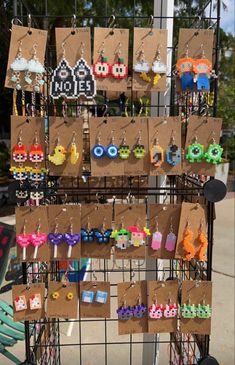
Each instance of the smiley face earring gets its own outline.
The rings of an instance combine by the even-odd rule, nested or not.
[[[99,159],[105,156],[105,148],[101,145],[100,141],[101,143],[101,135],[99,132],[97,140],[97,144],[95,144],[95,145],[92,149],[92,151],[91,151],[94,158]]]
[[[144,146],[141,142],[142,140],[141,134],[141,130],[140,129],[137,142],[133,150],[134,155],[137,159],[141,159],[144,158],[144,157],[146,153]]]

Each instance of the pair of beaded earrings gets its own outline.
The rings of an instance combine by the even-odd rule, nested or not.
[[[188,220],[183,234],[182,245],[185,252],[185,255],[184,260],[189,261],[196,256],[196,249],[193,243],[193,231],[190,229],[189,222]],[[198,235],[197,239],[200,246],[198,254],[199,261],[206,261],[207,259],[206,253],[208,245],[208,241],[206,237],[206,233],[204,232],[203,227],[202,221],[201,221],[198,233]]]
[[[101,229],[93,228],[91,228],[90,223],[90,219],[88,216],[87,229],[83,228],[81,228],[81,238],[83,243],[88,243],[95,242],[95,241],[100,244],[108,244],[110,241],[111,236],[112,232],[112,229],[108,228],[107,230],[106,227],[106,221],[105,217],[103,221],[102,227]]]
[[[179,146],[175,143],[175,139],[173,135],[172,136],[168,147],[166,151],[166,153],[164,153],[164,149],[160,146],[158,136],[156,138],[154,144],[151,149],[150,152],[150,160],[153,165],[157,168],[161,166],[163,163],[165,161],[170,164],[170,165],[175,166],[179,164],[181,160],[181,152]],[[158,135],[158,130],[157,133]],[[173,130],[172,133],[173,134]]]
[[[223,149],[220,145],[216,143],[214,138],[213,137],[212,142],[209,146],[206,152],[204,152],[204,146],[197,141],[197,137],[195,136],[194,142],[188,146],[186,157],[187,160],[191,163],[198,162],[202,162],[203,158],[207,163],[217,164],[221,162],[222,161],[222,157]]]
[[[212,309],[210,305],[205,303],[205,296],[204,294],[204,298],[201,305],[201,303],[197,304],[199,305],[191,304],[191,301],[190,296],[189,296],[187,305],[185,302],[180,308],[180,311],[182,318],[191,319],[195,318],[206,319],[210,319],[212,314]]]
[[[22,41],[20,41],[16,58],[10,66],[12,73],[11,80],[17,90],[22,90],[21,79],[21,72],[25,73],[24,77],[24,81],[29,85],[34,85],[33,87],[35,92],[40,92],[41,87],[44,85],[44,81],[43,77],[45,72],[44,66],[40,62],[37,56],[37,44],[33,44],[33,54],[32,58],[28,61],[23,57],[22,50],[21,45],[22,47]],[[32,73],[34,76],[34,83],[33,80]]]
[[[57,137],[57,144],[52,155],[48,155],[48,160],[55,165],[60,166],[58,165],[63,165],[66,159],[67,150],[61,145],[59,134]],[[69,153],[70,155],[70,162],[73,166],[74,165],[78,162],[79,158],[79,153],[77,149],[76,141],[75,136],[76,136],[76,132],[73,132],[73,135]]]
[[[96,292],[89,290],[83,290],[82,293],[82,302],[87,303],[93,303],[93,301],[97,303],[104,304],[106,304],[108,297],[108,293],[104,291],[98,290]]]
[[[176,303],[172,303],[170,297],[171,297],[171,293],[169,293],[169,299],[167,304],[158,304],[157,301],[157,294],[155,293],[153,298],[153,302],[154,302],[148,309],[149,318],[154,319],[159,319],[164,318],[166,319],[178,317],[177,316],[179,308],[179,307]]]
[[[136,300],[136,305],[132,306],[128,306],[127,307],[125,297],[126,293],[125,291],[124,296],[123,304],[116,310],[118,317],[119,320],[126,321],[133,318],[141,318],[147,315],[147,305],[142,302],[141,296],[140,292]],[[126,289],[126,291],[131,288],[136,284],[132,283],[131,283],[130,287]]]
[[[41,309],[42,307],[42,303],[41,294],[39,293],[34,293],[36,294],[32,294],[29,299],[29,308],[30,310],[34,310]],[[21,296],[17,296],[14,301],[15,311],[17,312],[22,311],[28,309],[28,306],[27,301],[25,295],[19,295]]]
[[[106,148],[102,145],[101,144],[101,136],[99,133],[97,140],[98,143],[93,147],[91,152],[92,152],[93,157],[98,159],[102,158],[106,156],[111,159],[115,159],[115,158],[119,157],[122,159],[128,159],[131,153],[131,149],[130,148],[126,143],[126,138],[124,135],[123,139],[123,143],[118,147],[116,144],[115,146],[113,132],[112,130],[111,144],[109,144]],[[139,134],[137,142],[134,147],[132,151],[135,157],[135,158],[140,159],[144,157],[146,152],[144,146],[141,142],[141,131],[139,131]]]
[[[111,66],[108,62],[108,58],[103,55],[105,54],[104,47],[104,42],[102,42],[102,48],[100,52],[99,57],[97,61],[93,66],[93,71],[96,77],[105,78],[109,76],[111,76],[116,79],[125,79],[128,74],[128,66],[124,63],[124,59],[121,56],[121,43],[119,43],[118,47],[118,51],[114,53],[116,55],[117,61],[118,62],[114,62]]]
[[[176,242],[176,236],[173,231],[172,217],[171,220],[170,231],[168,234],[166,238],[166,241],[164,246],[166,251],[171,252],[175,250]],[[158,225],[158,217],[156,217],[156,230],[153,234],[152,237],[151,248],[156,251],[160,249],[162,244],[162,234],[159,230]]]
[[[161,61],[160,52],[160,46],[158,49],[156,53],[156,57],[153,63],[151,68],[145,58],[144,51],[144,42],[142,42],[141,47],[141,49],[138,56],[138,62],[132,67],[135,72],[140,74],[140,78],[144,81],[148,83],[152,82],[152,81],[151,77],[147,74],[151,71],[155,74],[153,81],[153,85],[157,85],[162,76],[166,74],[167,66]]]

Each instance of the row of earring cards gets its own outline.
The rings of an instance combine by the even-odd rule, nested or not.
[[[48,285],[47,296],[44,283],[32,283],[28,285],[13,285],[12,295],[15,321],[30,321],[44,319],[45,317],[52,318],[76,319],[79,311],[79,318],[117,318],[119,335],[139,333],[170,333],[179,330],[183,333],[210,334],[211,330],[212,300],[212,283],[208,281],[183,281],[180,290],[178,279],[163,281],[135,281],[118,283],[116,292],[109,282],[97,281],[83,281],[79,283],[49,281]]]
[[[207,251],[208,243],[206,235],[207,220],[206,213],[206,207],[197,203],[190,203],[184,202],[180,204],[151,204],[147,206],[147,216],[145,204],[103,204],[53,205],[34,207],[16,207],[16,236],[18,260],[32,262],[43,261],[78,260],[82,258],[91,258],[110,259],[113,251],[116,259],[134,259],[141,260],[147,257],[166,259],[183,259],[188,261],[195,259],[202,262],[207,261]]]
[[[44,118],[28,118],[21,116],[12,116],[11,125],[12,132],[11,137],[12,151],[11,168],[14,178],[21,180],[35,178],[32,172],[37,172],[37,176],[41,182],[47,173],[52,176],[64,176],[73,177],[82,176],[84,169],[90,170],[92,176],[111,176],[178,175],[184,173],[192,173],[210,176],[215,176],[215,166],[222,161],[222,154],[223,150],[219,145],[220,134],[222,125],[222,120],[218,118],[190,116],[185,137],[185,129],[181,122],[180,117],[155,117],[151,118],[141,117],[119,117],[89,118],[89,143],[87,143],[87,135],[83,129],[83,119],[76,118],[49,117],[49,153],[45,154],[45,133]],[[44,153],[44,159],[36,155],[40,148]],[[29,158],[32,151],[34,160]]]

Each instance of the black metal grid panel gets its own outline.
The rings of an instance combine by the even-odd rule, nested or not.
[[[67,321],[59,319],[35,321],[33,323],[25,322],[26,343],[26,358],[28,362],[32,360],[39,364],[63,364],[63,350],[67,348],[76,348],[80,365],[86,365],[87,350],[102,348],[101,363],[105,365],[111,364],[110,349],[116,349],[117,353],[122,345],[126,350],[125,358],[119,360],[130,365],[136,363],[136,355],[140,357],[142,345],[150,347],[156,358],[159,346],[167,346],[169,364],[196,364],[199,357],[209,353],[209,336],[201,336],[183,335],[177,332],[163,339],[156,335],[148,341],[144,341],[142,336],[133,335],[114,337],[113,325],[117,334],[117,317],[113,314],[111,319],[83,319],[79,318],[73,322],[78,325],[78,339],[73,343],[62,343],[60,337],[60,327]],[[72,203],[97,201],[97,191],[99,194],[98,198],[110,198],[114,195],[123,201],[131,194],[140,202],[148,202],[148,197],[154,196],[156,202],[161,197],[169,198],[165,201],[172,203],[179,201],[196,201],[203,197],[202,181],[197,177],[191,178],[185,176],[181,177],[169,177],[169,185],[165,188],[159,188],[157,177],[154,186],[146,187],[144,177],[134,178],[122,178],[121,188],[110,187],[107,178],[101,179],[99,188],[92,188],[92,178],[88,177],[85,186],[81,179],[70,179],[69,187],[65,186],[59,181],[55,181],[54,187],[44,186],[45,193],[53,194],[57,203],[63,202],[65,198]],[[153,268],[146,268],[146,262],[138,262],[126,260],[116,263],[112,260],[99,260],[99,264],[92,262],[86,274],[92,278],[94,267],[98,279],[111,281],[111,301],[115,302],[116,309],[116,285],[120,280],[131,281],[134,272],[136,278],[141,279],[150,274],[152,278],[158,279],[160,274],[166,277],[178,277],[180,281],[191,278],[195,278],[196,273],[201,280],[211,280],[213,237],[213,222],[214,204],[206,202],[208,209],[208,239],[209,243],[208,256],[208,262],[202,265],[196,264],[187,264],[180,260],[164,260],[164,267],[160,266],[157,259]],[[205,100],[201,97],[189,107],[188,101],[192,95],[187,94],[179,100],[175,93],[174,82],[172,78],[171,94],[171,102],[167,107],[171,107],[171,115],[178,115],[179,112],[184,111],[186,121],[190,112],[200,115],[210,112],[216,117],[217,105],[217,78],[213,82],[214,99],[209,109],[205,108]],[[217,13],[215,17],[212,16],[213,1],[211,0],[206,4],[210,14],[206,17],[201,17],[204,8],[198,14],[198,18],[194,15],[182,17],[186,27],[199,27],[206,28],[212,25],[216,30],[216,39],[214,51],[215,63],[215,72],[218,73],[220,1],[217,2]],[[27,264],[23,264],[24,283],[42,281],[48,282],[48,279],[60,279],[58,264],[32,263]],[[49,99],[39,100],[32,98],[29,107],[46,112],[47,118],[55,113],[54,106]],[[89,341],[84,339],[84,332],[89,323],[95,323],[103,326],[103,338],[99,340],[94,338]],[[133,14],[126,16],[117,16],[115,20],[132,19],[133,25],[148,22],[149,14],[135,17],[135,0],[133,6]],[[15,18],[20,18],[23,23],[27,22],[27,13],[31,10],[25,8],[22,0],[20,4],[20,13],[15,10]],[[107,0],[103,18],[86,16],[87,20],[92,19],[94,26],[97,21],[106,25],[110,16],[107,12]],[[51,18],[47,11],[47,1],[45,1],[45,14],[38,15],[31,15],[32,22]],[[47,60],[49,64],[53,59],[53,53],[56,48],[52,45],[48,47]],[[157,115],[160,115],[160,109],[163,105],[149,105],[149,108],[157,108]],[[155,18],[162,20],[168,18],[162,14],[163,4],[162,0],[161,15]],[[176,58],[175,51],[177,44],[172,47],[174,65]],[[131,102],[131,112],[133,113],[134,98],[132,93]],[[87,107],[96,114],[99,107]],[[70,19],[72,15],[62,15],[63,20]],[[88,142],[88,134],[84,132],[84,143]],[[77,12],[75,0],[73,13]],[[81,17],[77,13],[77,19],[82,21]],[[57,109],[56,113],[60,115],[61,111]],[[167,76],[173,78],[173,74]],[[78,108],[78,104],[72,106]]]

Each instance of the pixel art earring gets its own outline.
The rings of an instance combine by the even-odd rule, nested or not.
[[[204,153],[204,157],[206,161],[206,162],[211,163],[215,165],[221,162],[222,162],[222,157],[223,149],[220,145],[216,143],[214,138],[212,138],[212,144],[210,144],[205,154]]]
[[[101,145],[100,141],[101,143],[101,135],[99,132],[97,139],[97,145],[96,143],[94,147],[93,147],[91,152],[92,152],[93,157],[99,159],[103,157],[104,157],[105,153],[105,148]]]
[[[156,216],[155,219],[155,231],[152,236],[151,248],[154,250],[159,250],[161,246],[162,240],[162,234],[159,230],[158,223],[158,216]]]
[[[94,240],[94,233],[95,233],[93,229],[91,229],[90,222],[90,218],[88,215],[87,222],[87,229],[82,228],[81,231],[81,239],[83,243],[89,242],[93,242]]]
[[[163,148],[159,145],[158,135],[158,131],[157,130],[157,135],[154,141],[154,144],[150,150],[150,162],[156,167],[160,167],[164,161],[164,152]]]
[[[102,304],[106,304],[108,297],[108,293],[104,291],[99,290],[98,289],[96,293],[95,300],[96,302]]]
[[[48,241],[54,246],[53,253],[53,257],[56,258],[57,258],[58,246],[59,245],[63,242],[63,234],[58,232],[58,220],[59,219],[55,218],[55,225],[54,232],[50,232],[48,235]]]
[[[166,319],[171,318],[173,318],[177,316],[178,310],[178,305],[175,304],[177,303],[172,303],[171,300],[171,292],[169,292],[168,299],[169,297],[168,302],[169,303],[165,305],[163,309],[163,315]]]
[[[145,59],[144,50],[144,42],[142,41],[141,45],[141,49],[138,53],[137,63],[133,66],[133,70],[137,73],[141,74],[139,75],[142,80],[147,82],[148,83],[152,82],[151,81],[151,79],[147,74],[150,70],[150,68],[148,64]]]
[[[191,229],[190,231],[189,225],[189,221],[187,221],[185,230],[184,230],[182,243],[183,249],[186,253],[184,259],[185,260],[190,261],[193,257],[194,259],[196,251],[192,242],[193,238],[193,233]]]
[[[19,133],[18,138],[17,144],[13,146],[13,153],[12,157],[15,162],[20,163],[25,162],[27,159],[27,154],[25,145],[22,142],[22,128]]]
[[[100,244],[105,243],[103,244],[107,244],[109,243],[112,232],[112,229],[106,229],[106,219],[104,216],[103,221],[103,222],[101,230],[95,229],[94,231],[94,235],[97,240],[98,243]]]
[[[126,143],[126,131],[124,131],[123,134],[123,138],[122,143],[119,147],[118,152],[120,158],[123,159],[128,159],[131,152],[129,147]]]
[[[128,227],[128,231],[131,233],[130,244],[131,245],[135,247],[139,247],[144,245],[146,242],[146,238],[149,234],[150,235],[149,229],[145,227],[142,229],[140,229],[139,224],[139,220],[138,218],[137,223],[135,226],[130,226]]]
[[[193,143],[189,145],[187,149],[187,153],[185,157],[190,163],[198,162],[202,162],[202,160],[204,156],[204,146],[197,141],[197,136],[195,136],[194,141]]]
[[[116,159],[114,158],[118,157],[118,148],[114,143],[114,130],[112,130],[111,133],[111,144],[109,144],[106,148],[105,152],[107,156],[108,157],[112,159]]]
[[[40,232],[41,226],[41,222],[40,218],[39,218],[37,226],[36,232],[31,234],[31,242],[34,247],[34,253],[33,258],[36,259],[37,257],[38,252],[38,248],[45,244],[47,240],[47,234],[43,233]]]
[[[102,42],[101,49],[99,52],[99,57],[97,61],[93,66],[93,72],[96,77],[98,77],[105,78],[109,76],[110,72],[110,66],[108,62],[108,58],[104,57],[105,50],[104,52],[104,42]]]
[[[27,70],[28,64],[27,60],[22,56],[22,51],[21,47],[22,45],[22,41],[20,41],[19,44],[17,55],[15,59],[11,65],[10,64],[10,68],[12,71],[11,81],[14,83],[16,90],[21,90],[22,88],[20,82],[20,72]]]
[[[133,308],[133,317],[136,318],[140,318],[144,317],[147,313],[147,307],[142,301],[141,297],[141,293],[139,293],[137,299],[137,306],[136,304]]]
[[[41,294],[39,293],[34,293],[36,294],[32,294],[29,299],[30,305],[30,310],[34,310],[41,309],[42,307],[42,303]]]
[[[38,133],[39,132],[35,131],[34,144],[31,146],[29,154],[29,160],[34,163],[38,163],[43,161],[44,159],[44,154],[41,146],[38,141]]]
[[[207,260],[206,251],[207,251],[208,243],[208,242],[205,231],[203,229],[203,224],[201,220],[200,224],[198,236],[198,242],[200,243],[199,256],[199,261],[203,261],[203,262]]]
[[[26,250],[29,245],[30,245],[31,241],[31,236],[28,234],[26,234],[26,225],[27,221],[25,218],[23,228],[23,232],[17,235],[16,236],[16,242],[23,250],[22,257],[25,262],[26,259]]]
[[[121,226],[119,230],[116,229],[112,231],[111,238],[114,238],[116,242],[115,243],[115,247],[122,250],[127,249],[129,246],[130,248],[130,242],[129,240],[131,235],[129,231],[124,228],[124,221],[125,217],[123,215],[121,218]]]
[[[188,300],[188,304],[184,303],[180,308],[180,312],[182,317],[188,319],[192,319],[197,317],[197,309],[193,303],[191,306],[191,301],[190,296],[189,294]]]
[[[199,303],[197,307],[196,308],[197,313],[197,317],[201,319],[207,319],[211,318],[212,313],[212,309],[210,305],[205,303],[205,294],[204,292],[202,304]]]
[[[126,64],[125,65],[124,60],[125,59],[121,58],[121,44],[119,41],[118,50],[118,51],[114,53],[119,61],[115,62],[111,67],[110,65],[110,72],[112,76],[116,79],[124,79],[128,74],[128,68]]]
[[[177,61],[176,66],[177,73],[181,83],[181,87],[182,91],[193,90],[194,88],[194,82],[193,65],[194,61],[193,59],[189,57],[189,53],[188,44],[186,46],[185,58],[181,58]]]
[[[153,299],[153,303],[148,309],[149,314],[149,318],[154,319],[159,319],[163,317],[163,306],[162,304],[160,305],[157,304],[157,294],[155,293],[152,299]]]
[[[194,78],[194,82],[196,82],[198,92],[199,91],[210,91],[210,77],[212,70],[212,64],[205,56],[205,52],[203,48],[203,44],[201,44],[202,57],[199,59],[194,60],[193,65],[193,70],[195,75]]]
[[[145,149],[143,144],[141,144],[142,139],[141,134],[141,130],[139,130],[137,143],[136,143],[134,148],[133,151],[134,155],[137,159],[141,159],[144,158],[144,157],[146,153]]]
[[[94,298],[94,293],[93,291],[83,290],[82,293],[82,302],[87,303],[92,303]]]
[[[180,163],[181,155],[180,149],[175,143],[174,132],[172,129],[172,134],[171,138],[170,143],[166,151],[166,160],[170,165],[175,166]]]
[[[52,155],[48,155],[48,160],[52,163],[58,166],[63,164],[65,161],[66,157],[66,153],[67,153],[65,149],[61,144],[59,134],[57,137],[57,144],[55,148],[54,149],[54,153]]]
[[[171,218],[170,231],[167,236],[165,244],[165,249],[169,252],[171,252],[175,250],[176,242],[176,236],[173,231],[172,216]]]
[[[15,311],[17,312],[22,311],[27,309],[27,303],[25,295],[21,295],[17,297],[16,297],[14,301]]]
[[[72,253],[72,248],[80,242],[80,234],[78,233],[74,233],[73,230],[73,219],[71,216],[70,221],[70,232],[65,233],[63,236],[64,236],[64,240],[68,245],[69,246],[68,248],[67,257],[70,258]]]
[[[44,67],[40,62],[37,57],[37,44],[34,44],[33,47],[33,55],[32,59],[29,60],[27,66],[27,71],[25,76],[25,80],[30,86],[32,83],[31,73],[34,73],[35,75],[35,80],[34,91],[36,92],[40,92],[40,89],[43,84],[44,86],[44,82],[43,75],[45,71]]]
[[[152,70],[154,73],[155,74],[153,82],[154,85],[158,85],[157,84],[163,75],[166,74],[167,67],[166,66],[162,61],[161,63],[160,50],[160,46],[162,46],[161,44],[158,49],[156,54],[156,58],[152,65]]]
[[[76,141],[75,139],[76,133],[77,132],[73,131],[72,144],[71,142],[70,151],[70,161],[72,165],[75,165],[77,162],[79,158],[79,152],[77,150],[77,146],[75,142]]]

